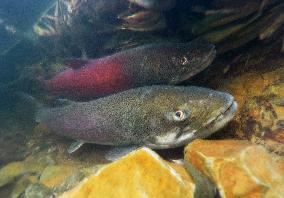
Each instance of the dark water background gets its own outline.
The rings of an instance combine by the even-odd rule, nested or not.
[[[43,11],[49,6],[50,6],[53,0],[40,0],[42,1],[34,0],[15,0],[11,1],[7,0],[2,0],[0,6],[0,19],[3,20],[6,25],[14,26],[16,30],[20,34],[31,34],[32,26]],[[16,50],[10,53],[6,56],[1,56],[1,68],[0,77],[2,82],[11,78],[13,72],[12,68],[13,62],[19,62],[24,61],[27,57],[31,58],[31,52],[27,53],[27,50],[23,50],[20,44],[17,48],[21,50]],[[20,40],[22,38],[14,38],[17,36],[10,33],[1,25],[0,32],[1,37],[0,42],[1,49],[7,47],[16,40]],[[8,70],[8,65],[10,66]]]

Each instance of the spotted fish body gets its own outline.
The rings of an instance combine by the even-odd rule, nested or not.
[[[152,44],[146,45],[120,52],[112,55],[97,59],[93,59],[85,61],[81,60],[76,60],[68,64],[72,67],[54,76],[52,79],[44,81],[45,87],[51,92],[68,98],[77,99],[87,99],[100,97],[132,88],[149,85],[162,84],[176,84],[193,76],[206,68],[212,62],[215,57],[216,52],[214,46],[210,44],[198,42],[193,42],[189,43],[172,43]]]
[[[156,85],[152,86],[136,88],[87,102],[73,102],[69,105],[53,108],[43,108],[38,113],[38,119],[43,123],[51,130],[60,135],[85,142],[106,145],[122,146],[129,145],[141,145],[160,149],[177,147],[185,144],[194,139],[205,137],[223,127],[226,123],[232,119],[236,110],[236,104],[233,97],[229,94],[204,88],[192,87]]]

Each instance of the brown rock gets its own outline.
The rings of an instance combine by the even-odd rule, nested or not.
[[[7,165],[0,169],[0,185],[1,187],[11,182],[17,177],[21,175],[25,172],[24,169],[25,166],[23,162],[14,162],[7,164]]]
[[[210,178],[217,186],[221,196],[229,198],[234,197],[251,197],[255,198],[260,197],[281,197],[284,187],[284,174],[283,169],[281,169],[278,161],[261,146],[254,145],[248,141],[236,140],[221,140],[217,141],[203,140],[196,140],[188,145],[185,149],[185,160],[189,161],[199,170]]]
[[[16,182],[10,195],[11,198],[16,198],[20,197],[20,196],[30,184],[35,183],[37,182],[38,178],[36,176],[32,175],[25,175],[22,177]]]
[[[221,84],[217,86],[217,88],[230,93],[234,96],[238,103],[238,112],[234,120],[238,127],[231,127],[231,129],[237,138],[246,139],[250,140],[252,142],[263,145],[270,150],[276,153],[282,154],[284,155],[284,87],[283,79],[284,73],[284,60],[283,56],[281,57],[260,62],[255,64],[249,64],[245,67],[250,67],[255,68],[234,77],[231,76],[225,80],[220,80]],[[235,65],[241,68],[245,66],[241,65]]]
[[[63,182],[65,178],[69,176],[75,171],[76,167],[67,166],[51,165],[52,166],[47,166],[43,171],[40,178],[39,182],[44,185],[50,188],[56,187],[57,186]]]
[[[195,185],[190,177],[182,166],[177,165],[173,165],[163,160],[155,153],[149,149],[143,148],[133,152],[117,161],[110,164],[104,167],[95,174],[86,179],[76,187],[70,191],[64,193],[60,198],[101,197],[114,197],[118,198],[137,197],[151,197],[160,198],[189,197],[189,198],[194,196]]]

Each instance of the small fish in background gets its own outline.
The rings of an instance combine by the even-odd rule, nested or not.
[[[0,19],[0,32],[1,36],[0,45],[0,56],[3,56],[8,52],[15,46],[20,42],[19,32],[14,25],[8,23],[5,19],[1,18]]]
[[[75,59],[67,62],[66,64],[71,67],[59,73],[49,80],[43,80],[43,84],[48,91],[62,97],[78,100],[84,100],[101,97],[110,94],[115,93],[136,87],[159,84],[176,84],[188,79],[205,69],[214,60],[216,53],[215,46],[211,44],[200,42],[190,42],[188,43],[171,43],[149,44],[116,53],[112,55],[96,59],[83,60],[81,59]]]
[[[184,145],[197,138],[203,138],[208,136],[223,127],[234,117],[237,107],[235,100],[230,94],[205,88],[195,87],[156,85],[136,88],[87,102],[71,102],[60,107],[48,108],[40,108],[37,114],[37,120],[47,126],[50,130],[59,135],[68,137],[78,141],[70,147],[69,152],[73,152],[79,148],[83,143],[93,143],[103,145],[119,146],[117,148],[126,148],[142,146],[146,146],[156,149],[162,149],[179,147]]]
[[[145,10],[143,11],[139,11],[134,13],[128,14],[130,13],[124,13],[118,16],[118,20],[119,18],[122,22],[122,25],[119,26],[118,29],[135,31],[142,32],[157,31],[165,29],[167,24],[166,23],[166,19],[164,15],[162,13],[156,12],[149,10]]]
[[[137,5],[147,9],[149,9],[161,11],[166,11],[171,9],[175,7],[176,3],[176,1],[174,0],[127,0],[130,2]]]

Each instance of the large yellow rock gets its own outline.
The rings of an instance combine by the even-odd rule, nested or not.
[[[87,197],[98,198],[110,197],[119,198],[124,198],[133,197],[137,198],[142,197],[169,198],[184,198],[182,197],[190,198],[194,196],[195,185],[190,177],[182,166],[177,165],[173,165],[163,160],[155,153],[149,149],[145,148],[142,148],[127,155],[119,160],[104,167],[95,174],[84,180],[76,187],[70,191],[64,193],[60,198],[83,198]]]
[[[255,198],[266,197],[268,198],[273,197],[280,197],[284,196],[283,192],[284,186],[284,171],[272,155],[271,155],[261,146],[254,145],[248,141],[234,140],[221,140],[215,141],[211,140],[196,140],[188,145],[185,149],[185,160],[189,161],[192,165],[210,178],[215,184],[217,186],[222,197],[227,198],[240,197],[238,198],[247,197]]]

